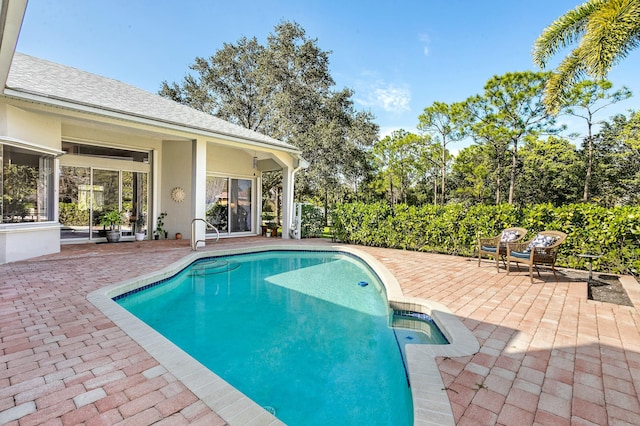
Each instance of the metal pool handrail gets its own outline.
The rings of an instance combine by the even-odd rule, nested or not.
[[[191,223],[191,248],[193,251],[197,251],[197,246],[199,242],[206,242],[206,237],[202,240],[195,240],[195,224],[197,221],[201,221],[205,223],[207,229],[212,229],[216,231],[216,237],[215,242],[218,242],[220,235],[219,230],[213,225],[208,222],[204,219],[200,218],[194,218]]]

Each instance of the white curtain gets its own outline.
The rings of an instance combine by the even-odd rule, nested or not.
[[[211,177],[207,177],[206,190],[206,200],[207,210],[217,203],[218,199],[220,198],[225,187],[226,182],[226,178],[220,177]]]

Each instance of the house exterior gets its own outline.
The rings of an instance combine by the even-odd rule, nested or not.
[[[15,47],[26,5],[24,0],[1,0],[0,78],[4,84],[0,100],[0,156],[2,163],[1,186],[0,264],[59,251],[61,243],[104,242],[107,227],[101,220],[105,212],[115,209],[122,212],[123,223],[118,226],[122,240],[133,239],[135,233],[142,233],[144,238],[151,239],[161,221],[160,233],[172,238],[178,233],[190,238],[192,221],[198,217],[216,225],[222,238],[260,234],[261,202],[261,172],[281,170],[283,177],[282,236],[288,238],[292,216],[295,173],[305,164],[298,148],[121,82],[16,52]],[[196,221],[194,240],[205,241],[208,232],[204,222]]]

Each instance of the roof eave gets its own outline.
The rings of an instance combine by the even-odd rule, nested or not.
[[[243,143],[258,147],[266,147],[280,151],[289,153],[297,156],[301,154],[300,150],[294,147],[288,147],[259,140],[248,137],[235,135],[223,132],[218,132],[203,128],[188,126],[179,123],[161,119],[119,111],[94,105],[70,101],[66,99],[27,91],[20,89],[6,87],[3,94],[8,98],[36,103],[46,106],[53,106],[73,111],[86,113],[157,127],[168,130],[190,133],[201,136],[223,139],[232,142]]]
[[[0,0],[0,83],[2,87],[6,84],[14,53],[27,5],[27,0]]]

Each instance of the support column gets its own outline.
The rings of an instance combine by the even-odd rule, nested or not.
[[[252,218],[254,225],[253,229],[256,235],[261,235],[262,217],[262,176],[261,172],[258,172],[255,181],[255,199],[251,201],[255,207],[253,210],[255,211],[255,218]]]
[[[282,198],[282,239],[289,239],[290,237],[289,233],[293,216],[292,212],[293,208],[294,192],[294,185],[295,177],[294,168],[290,167],[283,167],[282,172],[283,180],[282,185],[283,189]]]
[[[191,200],[192,200],[190,221],[195,218],[199,218],[206,219],[206,165],[207,143],[202,139],[192,140],[192,173]],[[206,226],[202,221],[198,221],[195,226],[195,235],[191,235],[192,241],[203,241],[198,243],[198,247],[206,246],[204,242],[206,235]]]

